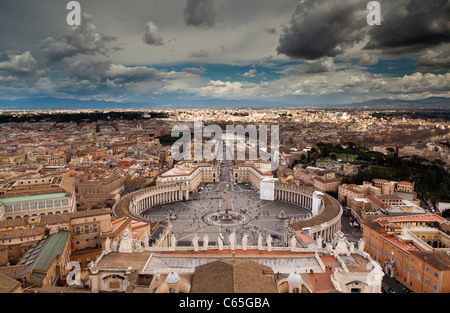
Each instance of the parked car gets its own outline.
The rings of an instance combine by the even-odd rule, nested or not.
[[[407,293],[411,293],[413,292],[409,289],[405,287],[402,289],[402,292]]]
[[[395,290],[394,290],[390,287],[388,287],[386,288],[388,293],[396,293]]]

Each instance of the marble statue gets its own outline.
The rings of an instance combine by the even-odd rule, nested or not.
[[[342,254],[349,255],[350,252],[348,248],[347,241],[342,231],[338,231],[335,235],[334,239],[334,243],[335,243],[334,249],[337,254]]]
[[[133,198],[131,201],[130,206],[131,210],[129,211],[134,212],[136,211],[136,205],[137,207],[136,202],[137,201]]]
[[[258,250],[262,250],[263,249],[262,236],[260,233],[258,236]]]
[[[143,240],[144,241],[143,243],[145,248],[149,248],[149,241],[148,234],[146,234]]]
[[[205,234],[205,236],[203,238],[203,246],[206,251],[208,248],[209,238],[207,234]]]
[[[267,234],[266,240],[268,249],[266,250],[271,251],[272,251],[272,238],[270,234],[268,236]]]
[[[358,252],[362,253],[364,252],[365,242],[364,238],[360,238],[359,242],[358,243]]]
[[[292,252],[297,246],[297,238],[296,240],[295,236],[292,236],[290,242],[290,246]]]
[[[242,244],[243,250],[247,250],[248,239],[249,235],[245,233],[243,236],[242,240]]]
[[[326,248],[325,248],[328,253],[331,254],[333,250],[333,246],[331,242],[330,243],[326,243]]]
[[[219,250],[223,250],[223,237],[221,233],[219,233],[218,238],[218,242]]]
[[[105,250],[108,252],[112,251],[111,250],[111,241],[109,237],[107,237],[105,241]]]
[[[119,246],[119,252],[124,253],[132,253],[133,251],[133,240],[132,235],[130,229],[127,228],[124,232],[121,239]]]
[[[317,244],[318,248],[321,248],[319,249],[323,248],[323,240],[322,236],[319,235],[317,239]]]
[[[199,238],[197,234],[195,232],[193,239],[192,238],[192,243],[194,247],[194,251],[198,251],[199,246],[198,244],[198,240]]]
[[[170,241],[172,250],[173,249],[175,249],[177,242],[177,240],[174,234],[171,234]]]
[[[134,251],[137,252],[141,252],[143,251],[142,242],[141,240],[135,240],[134,243]]]
[[[235,232],[234,232],[230,234],[229,238],[231,249],[231,250],[235,250],[236,242],[236,236]]]
[[[368,274],[367,279],[367,284],[371,286],[381,286],[382,282],[382,279],[384,275],[384,273],[380,265],[376,264],[374,264],[374,267],[372,271]]]

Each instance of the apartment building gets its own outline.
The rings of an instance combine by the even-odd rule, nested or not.
[[[101,194],[105,195],[112,194],[116,194],[122,192],[124,189],[124,184],[123,179],[120,175],[116,174],[108,175],[98,177],[94,177],[86,181],[83,181],[78,184],[78,193],[87,195],[92,194]]]
[[[269,161],[243,161],[238,163],[233,167],[232,172],[233,181],[237,183],[250,183],[254,187],[260,191],[261,185],[261,181],[267,178],[274,178],[271,169],[271,165]]]
[[[431,214],[423,215],[391,217],[380,218],[364,224],[363,236],[366,242],[365,251],[384,268],[385,273],[395,279],[414,292],[421,293],[450,293],[450,236],[439,230],[439,226],[448,222],[444,218]]]
[[[76,208],[74,181],[72,177],[38,177],[40,178],[20,179],[15,179],[7,181],[0,187],[0,220],[7,219],[34,217],[42,215],[48,215],[74,212]]]
[[[211,163],[205,162],[191,162],[183,161],[175,164],[173,168],[158,176],[156,180],[156,185],[158,186],[166,184],[171,184],[175,182],[183,182],[188,183],[190,187],[190,191],[196,190],[198,186],[202,183],[215,183],[219,181],[219,168]]]
[[[333,192],[338,192],[338,187],[341,183],[341,179],[336,177],[336,173],[334,170],[326,169],[318,167],[313,167],[309,166],[304,169],[300,167],[294,168],[294,178],[300,180],[305,184],[309,184],[314,186],[318,190],[324,192],[330,191]]]

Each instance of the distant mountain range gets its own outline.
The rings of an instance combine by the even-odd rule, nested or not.
[[[362,102],[353,103],[346,105],[332,106],[335,107],[365,108],[374,109],[450,109],[450,98],[440,97],[430,97],[430,98],[419,100],[395,100],[383,99],[366,101]]]
[[[43,97],[37,98],[28,98],[12,100],[0,100],[0,110],[61,110],[94,109],[162,109],[175,108],[179,109],[188,108],[281,108],[293,107],[328,108],[347,108],[358,109],[362,108],[375,109],[450,109],[450,98],[438,97],[432,97],[421,100],[395,100],[381,99],[340,105],[332,104],[310,105],[294,105],[289,103],[254,100],[226,100],[222,99],[188,100],[168,98],[168,99],[161,98],[147,102],[123,102],[92,100],[83,100],[67,98]]]

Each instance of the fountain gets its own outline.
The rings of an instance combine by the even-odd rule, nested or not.
[[[288,217],[284,211],[283,209],[278,216],[277,214],[277,218],[280,219],[287,219]]]

